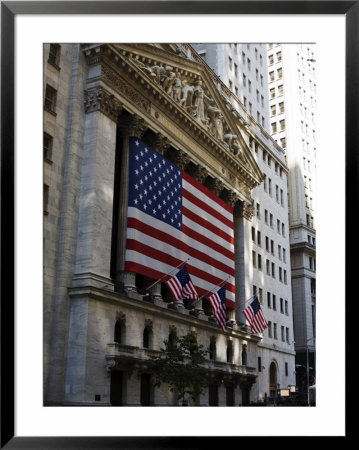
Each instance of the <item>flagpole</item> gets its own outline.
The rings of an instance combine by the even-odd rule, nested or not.
[[[218,287],[224,284],[230,277],[229,275],[224,281],[222,281],[211,290],[209,291],[198,299],[199,302],[201,300],[211,293]]]
[[[144,289],[146,290],[144,291],[148,291],[149,290],[164,279],[165,278],[171,274],[182,265],[186,264],[190,259],[189,257],[185,262],[181,262],[178,266],[173,269],[167,274],[166,274],[158,280],[156,281],[148,287]]]

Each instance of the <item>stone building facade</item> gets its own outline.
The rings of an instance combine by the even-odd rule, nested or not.
[[[179,336],[194,330],[199,343],[213,350],[206,363],[212,383],[196,404],[202,406],[223,405],[245,405],[258,400],[260,388],[258,384],[258,345],[263,337],[250,332],[243,315],[248,277],[250,258],[246,244],[253,214],[252,190],[262,183],[263,177],[249,144],[257,137],[243,109],[243,115],[231,106],[231,93],[188,45],[160,44],[49,44],[44,46],[44,405],[82,405],[107,406],[174,405],[176,400],[166,387],[154,388],[149,359],[157,353],[174,328]],[[186,172],[234,208],[236,308],[227,310],[227,327],[223,332],[201,301],[193,308],[179,304],[174,307],[163,284],[157,283],[148,295],[143,294],[144,278],[125,270],[129,149],[129,138],[134,136]],[[201,102],[194,102],[191,95],[195,89],[203,94]],[[274,143],[269,140],[265,145],[269,152]]]

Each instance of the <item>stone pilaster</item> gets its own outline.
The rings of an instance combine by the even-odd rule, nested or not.
[[[116,290],[127,293],[136,292],[135,278],[135,274],[125,273],[126,234],[127,224],[128,193],[129,183],[129,137],[133,136],[141,139],[147,128],[145,121],[137,115],[122,116],[119,125],[122,136],[122,155],[120,181],[119,209],[118,222],[118,231],[116,277]]]
[[[81,177],[81,185],[76,262],[75,274],[81,274],[88,273],[110,278],[110,264],[112,228],[114,176],[116,140],[116,125],[117,117],[121,110],[122,105],[116,98],[101,87],[96,87],[86,91],[85,108],[86,114],[85,119],[84,144]]]

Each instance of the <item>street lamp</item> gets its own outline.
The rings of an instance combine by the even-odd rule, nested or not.
[[[308,339],[307,338],[306,344],[306,348],[307,364],[307,401],[309,407],[310,405],[309,388],[309,356],[308,343],[309,341],[313,341],[314,343],[315,338],[313,337]]]

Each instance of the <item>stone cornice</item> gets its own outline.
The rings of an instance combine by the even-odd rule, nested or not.
[[[175,324],[181,323],[193,327],[204,329],[213,333],[219,334],[223,334],[254,342],[259,342],[261,337],[247,333],[241,330],[236,330],[229,327],[223,332],[217,324],[186,314],[143,301],[132,297],[128,297],[118,293],[92,286],[80,286],[82,287],[68,288],[68,294],[70,299],[80,297],[82,298],[87,297],[95,300],[113,304],[121,307],[121,313],[125,314],[127,306],[131,310],[136,310],[147,314],[153,314],[156,318],[160,312],[162,317]]]

